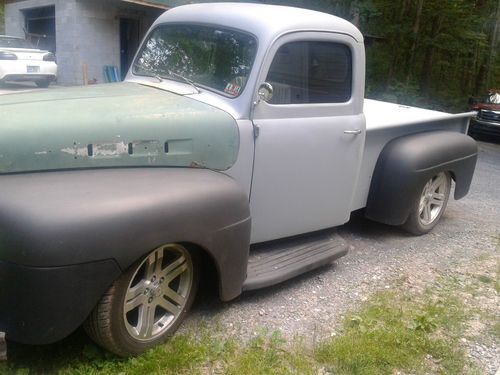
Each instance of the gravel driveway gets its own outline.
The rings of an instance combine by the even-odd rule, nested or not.
[[[500,235],[500,144],[480,142],[480,153],[475,175],[469,195],[460,201],[450,200],[447,210],[440,223],[431,234],[419,237],[411,237],[397,228],[370,222],[356,216],[346,225],[340,227],[340,234],[352,244],[349,254],[334,264],[274,287],[244,294],[236,300],[228,303],[219,302],[214,294],[203,292],[184,328],[193,328],[202,321],[210,329],[246,339],[265,331],[279,330],[287,339],[299,335],[312,342],[334,334],[343,314],[357,306],[371,294],[380,290],[389,289],[397,278],[406,277],[417,285],[447,272],[454,267],[465,265],[481,256],[491,256],[498,261],[498,249],[494,237]],[[466,348],[470,357],[480,363],[485,372],[494,374],[500,363],[500,345],[494,340],[491,344],[472,343]],[[498,296],[492,296],[494,302],[498,307]]]

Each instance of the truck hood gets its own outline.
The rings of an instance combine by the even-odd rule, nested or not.
[[[87,168],[152,166],[157,167],[197,167],[224,170],[232,166],[236,160],[239,147],[239,134],[236,121],[226,112],[189,98],[155,88],[133,83],[120,83],[52,90],[0,96],[0,174],[49,170]]]

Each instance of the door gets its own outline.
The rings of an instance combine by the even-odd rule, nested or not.
[[[37,48],[47,50],[56,53],[56,33],[55,10],[55,6],[50,6],[46,7],[37,7],[37,8],[22,10],[25,18],[25,28],[26,36]]]
[[[252,217],[252,243],[261,242],[296,235],[339,225],[349,220],[351,205],[360,167],[365,135],[365,121],[362,112],[364,89],[364,47],[349,36],[330,33],[296,33],[283,36],[272,46],[264,63],[258,83],[268,82],[273,87],[273,98],[267,101],[257,99],[252,116],[258,135],[255,142],[255,159],[250,201]]]
[[[140,35],[139,20],[136,19],[120,18],[120,65],[121,79],[124,79],[131,65],[136,52],[139,46],[140,40]]]

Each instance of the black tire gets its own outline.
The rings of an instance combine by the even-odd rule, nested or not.
[[[84,324],[87,334],[99,345],[121,357],[135,356],[163,342],[173,335],[192,306],[197,291],[199,280],[199,258],[197,253],[177,244],[171,244],[159,247],[133,265],[117,279],[103,296]],[[190,279],[190,286],[184,301],[178,305],[170,295],[166,297],[165,290],[174,290],[169,286],[175,283],[180,286],[186,284],[186,279]],[[142,328],[141,315],[152,316],[151,323],[158,319],[156,323],[151,324],[152,328],[156,325],[160,332],[152,332],[141,337]],[[168,305],[175,306],[178,310],[178,315],[171,313],[158,304],[158,300],[165,300]],[[168,275],[177,273],[183,266],[187,269],[173,279],[161,285],[161,279],[165,278],[170,279]],[[157,263],[160,263],[163,271],[175,266],[168,274],[158,273]],[[139,299],[143,301],[136,307],[126,312],[126,304],[133,305]],[[152,257],[157,260],[153,267],[149,261]],[[158,250],[163,250],[160,262],[157,254]],[[167,315],[172,315],[172,320],[166,323]],[[144,275],[150,275],[149,271],[153,270],[153,279]],[[137,322],[137,327],[132,326],[135,318]],[[127,301],[131,295],[137,295]],[[133,330],[138,327],[137,333]],[[183,294],[179,293],[176,298]]]
[[[40,88],[48,88],[51,82],[52,81],[47,79],[45,80],[41,80],[35,81],[36,86]]]
[[[403,229],[415,235],[422,235],[427,233],[433,229],[438,223],[446,208],[450,193],[451,187],[451,175],[447,172],[442,172],[435,175],[422,186],[420,195],[413,202],[410,214],[407,220],[402,226]],[[441,203],[432,205],[434,197],[430,198],[428,195],[434,190],[434,194],[444,195],[441,200],[440,198]],[[436,184],[441,177],[443,179],[442,183],[434,189],[432,188],[432,184]],[[436,189],[439,187],[441,190]],[[424,206],[422,210],[422,205]]]

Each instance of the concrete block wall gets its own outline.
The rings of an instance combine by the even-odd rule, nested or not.
[[[97,83],[104,83],[103,70],[104,65],[113,65],[120,68],[120,38],[119,21],[120,17],[134,18],[139,19],[142,31],[145,32],[160,13],[158,9],[144,7],[116,0],[24,0],[6,4],[6,34],[23,37],[24,15],[22,11],[26,9],[54,5],[56,21],[56,50],[58,65],[58,83],[64,85],[80,85],[84,83],[83,76],[83,65],[87,65],[88,80],[96,79]]]
[[[113,65],[119,67],[120,63],[119,19],[115,17],[116,13],[116,5],[114,2],[98,0],[76,1],[77,11],[79,17],[74,26],[75,31],[78,36],[78,52],[80,76],[79,83],[83,83],[83,65],[86,64],[89,80],[95,79],[99,83],[104,82],[103,73],[103,67],[106,65]]]

